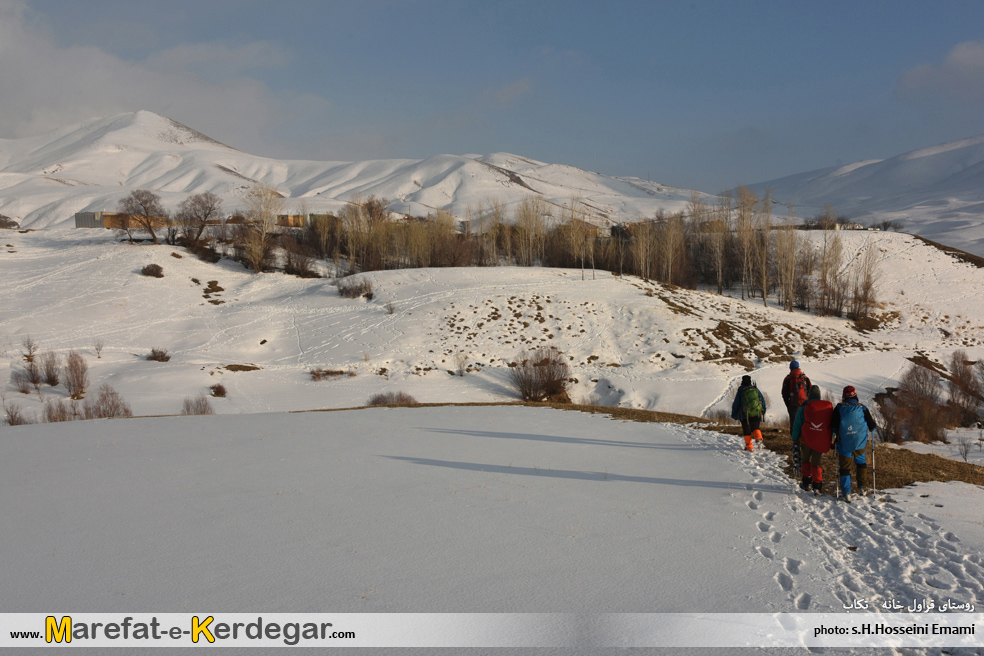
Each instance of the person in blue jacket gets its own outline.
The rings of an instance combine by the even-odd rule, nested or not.
[[[857,472],[858,494],[864,496],[867,483],[867,466],[865,452],[867,445],[869,432],[875,430],[877,426],[868,409],[858,401],[856,390],[853,386],[848,386],[843,389],[842,401],[834,407],[831,422],[831,426],[838,455],[840,490],[845,501],[850,502],[854,498],[851,493],[851,464],[853,459]]]

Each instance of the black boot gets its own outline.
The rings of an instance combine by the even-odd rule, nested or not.
[[[803,476],[801,481],[800,486],[803,491],[809,491],[811,486],[811,477]]]
[[[812,488],[815,496],[821,496],[822,492],[822,482],[812,482]]]

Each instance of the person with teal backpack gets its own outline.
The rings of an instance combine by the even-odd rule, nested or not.
[[[744,375],[733,402],[731,418],[741,422],[746,451],[753,451],[753,440],[763,440],[760,427],[767,408],[764,397],[752,381],[750,375]]]
[[[842,401],[835,406],[831,419],[831,427],[838,455],[840,491],[845,501],[850,503],[854,498],[851,492],[851,463],[853,459],[857,472],[858,495],[866,495],[867,475],[866,451],[869,432],[875,430],[877,426],[868,409],[858,401],[856,390],[853,386],[848,386],[843,389]]]

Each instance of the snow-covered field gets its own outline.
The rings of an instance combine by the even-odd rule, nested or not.
[[[771,452],[744,453],[735,438],[683,426],[629,423],[574,412],[506,406],[284,412],[361,406],[375,392],[403,390],[422,402],[513,401],[507,365],[524,347],[555,346],[570,359],[574,399],[702,416],[728,408],[746,358],[777,412],[779,385],[793,356],[827,392],[853,384],[865,400],[896,381],[916,353],[944,363],[960,347],[973,359],[984,357],[984,280],[980,271],[906,235],[844,233],[846,251],[880,250],[884,329],[861,335],[844,320],[785,312],[763,304],[597,273],[539,268],[427,269],[371,273],[374,299],[342,299],[330,279],[304,280],[277,273],[253,275],[231,260],[207,265],[177,247],[119,244],[101,229],[0,232],[0,379],[5,397],[33,416],[43,405],[37,394],[21,395],[6,380],[22,365],[21,342],[29,333],[44,350],[85,355],[95,387],[108,382],[142,415],[176,415],[184,399],[221,382],[229,396],[210,400],[219,416],[142,418],[0,428],[0,601],[5,612],[76,608],[90,612],[189,610],[384,612],[837,612],[857,598],[872,604],[933,598],[984,607],[984,490],[964,484],[921,484],[848,504],[799,495]],[[315,383],[308,372],[314,367],[352,371],[354,375]],[[164,267],[164,279],[143,277],[138,271],[152,261]],[[172,354],[165,364],[144,359],[155,346]],[[67,398],[63,387],[41,387],[46,398]],[[472,371],[451,376],[461,352]],[[253,364],[255,371],[229,371],[234,364]]]
[[[618,422],[598,415],[519,407],[445,407],[95,421],[7,428],[0,443],[0,496],[6,529],[0,533],[0,612],[46,612],[53,608],[105,612],[186,612],[208,608],[229,612],[512,612],[611,613],[696,612],[838,612],[862,599],[875,608],[893,600],[910,605],[927,599],[984,605],[984,526],[967,518],[961,492],[925,486],[845,504],[798,494],[781,469],[778,456],[762,449],[746,455],[733,437],[683,426]]]

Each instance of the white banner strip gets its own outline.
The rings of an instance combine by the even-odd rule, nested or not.
[[[686,614],[460,614],[242,613],[192,614],[20,613],[0,614],[0,648],[30,647],[197,647],[211,645],[218,647],[320,647],[530,648],[763,647],[984,647],[984,614],[948,613]]]

